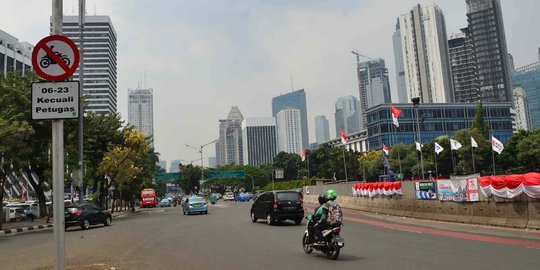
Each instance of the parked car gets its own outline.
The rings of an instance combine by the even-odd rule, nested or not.
[[[161,208],[162,207],[171,207],[172,203],[171,205],[171,200],[167,199],[169,198],[165,198],[161,200],[159,204]]]
[[[189,215],[192,213],[202,213],[207,214],[208,212],[208,204],[204,198],[200,197],[189,197],[182,206],[183,214],[185,215]]]
[[[235,199],[234,193],[232,192],[226,192],[224,196],[223,195],[223,200],[226,201],[234,201]]]
[[[267,224],[270,225],[286,220],[291,220],[295,222],[295,224],[300,225],[304,217],[303,201],[300,193],[293,191],[270,191],[262,194],[256,199],[252,205],[250,212],[252,222],[257,222],[258,219],[266,219]]]
[[[72,226],[80,226],[84,230],[88,229],[91,225],[102,224],[105,226],[111,225],[112,221],[112,215],[108,211],[97,206],[93,204],[84,203],[82,204],[72,204],[65,207],[65,229]]]

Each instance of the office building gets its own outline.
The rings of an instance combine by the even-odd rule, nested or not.
[[[316,142],[318,144],[322,144],[320,143],[326,142],[330,140],[329,129],[329,122],[325,115],[320,115],[315,117],[315,122]]]
[[[239,165],[243,165],[242,130],[241,125],[244,118],[242,114],[236,106],[233,106],[228,115],[227,119],[219,120],[219,137],[216,143],[216,160],[217,166],[232,165],[232,164]]]
[[[8,72],[16,71],[24,74],[28,72],[32,69],[31,57],[34,46],[26,42],[21,42],[15,37],[1,30],[0,31],[0,73],[5,76]]]
[[[271,164],[274,158],[277,154],[276,120],[272,117],[267,118],[246,118],[242,123],[243,157],[244,165],[257,166],[265,164]]]
[[[390,86],[388,78],[388,71],[385,66],[385,61],[382,59],[375,59],[359,63],[357,68],[359,83],[359,90],[360,104],[358,113],[360,117],[360,130],[365,130],[365,111],[370,108],[377,105],[387,103],[391,103],[391,99]]]
[[[208,157],[208,168],[216,168],[217,166],[217,162],[216,157]]]
[[[393,122],[389,104],[383,104],[370,109],[367,113],[368,127],[368,148],[371,150],[376,149],[380,149],[383,143],[388,146],[398,143],[412,144],[416,141],[423,143],[428,143],[440,136],[451,136],[457,131],[462,129],[471,128],[476,114],[476,109],[477,103],[426,103],[419,106],[421,120],[419,124],[420,128],[420,138],[416,138],[416,111],[413,104],[393,104],[396,108],[403,110],[399,118],[399,127],[396,132],[392,127]],[[483,103],[483,110],[484,121],[489,125],[493,136],[504,142],[512,135],[514,131],[512,127],[514,120],[511,113],[512,103]]]
[[[128,89],[128,123],[134,126],[136,130],[140,131],[144,133],[146,137],[151,137],[152,141],[151,146],[153,147],[154,143],[153,130],[153,91],[152,87],[147,89]]]
[[[179,166],[181,164],[182,164],[180,160],[173,160],[170,162],[170,166],[169,171],[171,173],[175,172],[179,172],[180,171]]]
[[[407,103],[411,101],[407,97],[406,81],[403,54],[401,40],[401,31],[399,21],[398,17],[395,30],[392,37],[393,41],[394,56],[396,72],[397,99],[392,102],[401,103]]]
[[[84,45],[83,78],[83,88],[87,103],[85,107],[85,111],[100,114],[111,114],[117,112],[117,35],[109,16],[90,16],[86,15],[83,35]],[[78,16],[63,16],[63,34],[73,40],[79,48],[80,32]],[[78,80],[80,66],[73,76],[73,80]]]
[[[160,160],[157,164],[158,167],[166,171],[167,170],[166,165],[166,161],[162,160]]]
[[[335,118],[336,138],[340,138],[340,128],[346,134],[350,134],[358,132],[361,130],[360,121],[360,103],[356,97],[353,96],[339,97],[335,104]]]
[[[304,89],[299,90],[277,96],[272,99],[272,116],[276,118],[278,113],[283,109],[288,108],[294,108],[300,110],[301,126],[301,133],[302,137],[301,144],[304,149],[309,147],[308,125],[307,116],[307,112],[306,95]]]
[[[468,28],[463,28],[460,33],[452,35],[448,42],[449,46],[449,52],[452,75],[454,91],[454,102],[477,102],[481,97],[478,82],[478,76],[475,52],[470,32]]]
[[[512,77],[513,86],[517,88],[521,88],[524,90],[529,110],[530,119],[531,123],[531,129],[540,128],[540,58],[539,61],[529,65],[522,67],[516,69]]]
[[[476,59],[478,68],[479,86],[482,102],[511,102],[512,96],[512,91],[508,59],[508,54],[502,15],[501,5],[499,0],[466,0],[467,11],[468,27],[470,29],[476,53]]]
[[[302,143],[302,120],[301,113],[299,109],[291,108],[284,108],[277,113],[276,121],[277,131],[278,152],[282,152],[291,153],[301,154],[303,148]]]
[[[512,54],[508,53],[508,68],[510,75],[511,76],[514,72],[515,68],[513,56]]]
[[[513,108],[515,115],[516,129],[529,130],[531,129],[531,122],[530,115],[527,98],[525,90],[521,86],[513,89]]]
[[[405,82],[408,102],[414,97],[420,97],[421,103],[442,103],[453,102],[453,90],[448,49],[448,44],[444,13],[434,3],[424,7],[417,5],[408,13],[400,16],[398,20],[399,24],[396,28],[400,31],[393,34],[399,34],[401,42],[401,47],[405,77]],[[398,62],[395,66],[399,67],[401,66]],[[399,74],[399,68],[395,71]]]

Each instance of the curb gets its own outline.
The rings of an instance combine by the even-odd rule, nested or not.
[[[13,235],[30,231],[36,231],[48,229],[53,228],[53,224],[46,224],[44,225],[39,225],[24,227],[6,230],[0,230],[0,236],[11,235]]]

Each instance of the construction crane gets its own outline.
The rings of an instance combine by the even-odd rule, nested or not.
[[[356,51],[351,51],[352,54],[356,55],[357,61],[357,63],[360,63],[360,57],[367,58],[365,59],[373,60],[373,58],[363,55],[359,53],[358,53],[357,49]]]

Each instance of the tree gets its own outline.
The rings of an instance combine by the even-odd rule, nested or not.
[[[536,172],[540,171],[540,129],[537,129],[536,131],[525,138],[519,142],[517,146],[518,152],[517,158],[520,166],[525,168],[529,172]]]
[[[501,154],[496,157],[497,164],[497,168],[515,173],[522,173],[527,172],[528,164],[522,164],[519,159],[518,156],[520,153],[518,146],[521,142],[529,137],[532,133],[529,131],[519,130],[511,136],[504,144],[504,150]],[[490,154],[489,160],[491,160],[491,152]],[[488,150],[492,151],[490,146]]]
[[[180,180],[176,181],[184,191],[187,194],[195,193],[199,191],[200,189],[201,171],[201,167],[199,166],[194,166],[191,164],[187,164],[189,165],[184,165],[183,172],[182,171],[183,178]]]
[[[300,155],[292,153],[280,152],[273,160],[273,168],[282,168],[284,171],[284,177],[282,181],[294,180],[299,178],[299,171],[302,165],[301,163],[301,159]]]
[[[475,118],[472,124],[472,129],[473,129],[480,133],[484,138],[485,139],[489,139],[489,127],[487,123],[485,123],[483,115],[483,110],[482,103],[478,103],[477,105]]]
[[[490,146],[489,141],[486,140],[482,134],[475,129],[463,129],[455,132],[453,138],[462,144],[462,148],[455,152],[454,156],[456,159],[456,170],[458,174],[470,174],[479,172],[481,168],[485,168],[492,165],[490,162],[491,158],[488,159]],[[471,149],[471,136],[477,142],[478,148]],[[474,164],[475,170],[473,170],[473,152],[474,154]]]

